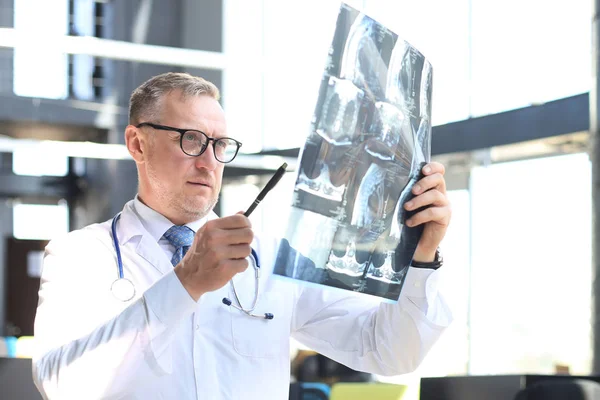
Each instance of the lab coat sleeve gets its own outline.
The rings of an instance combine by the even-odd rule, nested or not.
[[[438,279],[443,270],[419,269],[410,267],[398,303],[383,302],[368,296],[306,286],[301,287],[293,319],[292,334],[295,339],[318,352],[355,370],[388,376],[408,373],[414,371],[452,320],[451,312],[438,289]]]
[[[174,272],[167,273],[150,287],[137,299],[127,306],[120,304],[111,296],[110,285],[116,276],[114,253],[98,240],[84,231],[72,232],[63,239],[52,241],[46,249],[39,294],[39,300],[34,328],[36,349],[33,359],[33,379],[45,399],[94,399],[107,398],[116,399],[126,397],[130,390],[136,389],[162,375],[172,373],[170,345],[182,320],[194,312],[196,303],[185,290]]]

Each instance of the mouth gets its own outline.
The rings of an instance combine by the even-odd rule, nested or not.
[[[194,186],[199,187],[205,187],[210,188],[213,187],[209,184],[205,182],[200,182],[188,181],[187,183]]]

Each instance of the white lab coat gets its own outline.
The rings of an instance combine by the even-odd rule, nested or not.
[[[276,254],[276,242],[256,239],[253,245],[261,259],[260,298],[256,313],[272,312],[275,316],[273,320],[251,318],[221,302],[223,297],[234,298],[231,286],[206,294],[196,304],[181,285],[165,252],[143,227],[131,201],[125,206],[117,229],[124,265],[124,275],[135,284],[136,294],[133,300],[123,304],[112,295],[110,288],[117,275],[116,257],[111,234],[110,221],[90,226],[54,240],[48,246],[42,273],[35,327],[36,353],[33,360],[34,381],[46,399],[284,399],[288,396],[290,372],[289,335],[311,348],[354,369],[385,375],[401,374],[414,370],[451,320],[450,311],[436,288],[439,271],[410,269],[398,304],[381,303],[369,297],[342,291],[303,286],[271,275]],[[234,278],[241,301],[247,307],[251,304],[254,293],[254,271],[251,267]]]

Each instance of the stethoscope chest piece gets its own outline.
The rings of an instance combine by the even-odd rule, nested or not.
[[[120,278],[115,280],[111,286],[111,290],[113,295],[119,300],[125,302],[130,301],[135,295],[135,288],[133,284],[129,279],[125,278]]]

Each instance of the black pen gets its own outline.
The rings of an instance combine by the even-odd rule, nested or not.
[[[247,217],[249,217],[256,207],[264,198],[269,191],[274,188],[279,181],[282,177],[285,172],[287,167],[287,163],[283,163],[278,169],[273,176],[259,194],[255,200],[244,214]]]

